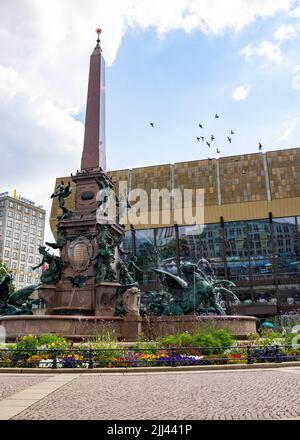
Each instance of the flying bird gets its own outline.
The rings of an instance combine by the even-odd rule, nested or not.
[[[205,143],[209,146],[207,147],[209,147],[212,145],[208,142]]]
[[[200,141],[200,137],[197,137],[198,143]]]
[[[232,143],[232,139],[229,137],[227,137],[229,143]]]
[[[263,148],[263,146],[260,142],[259,144],[259,150],[260,152]]]
[[[218,148],[216,151],[217,154],[220,154],[220,152]]]
[[[203,125],[199,123],[199,127],[202,129],[203,129]]]
[[[152,122],[150,124],[154,129],[154,123]]]
[[[231,135],[234,135],[235,134],[233,130],[231,130]]]
[[[211,141],[214,141],[215,139],[213,135],[211,135]]]
[[[206,140],[205,139],[205,137],[201,137],[202,141]]]
[[[218,119],[219,117],[219,115],[217,114],[215,114],[215,119]]]

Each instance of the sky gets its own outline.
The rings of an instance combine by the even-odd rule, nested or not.
[[[45,207],[49,218],[50,200],[56,177],[71,175],[79,168],[83,142],[89,59],[97,38],[95,30],[98,25],[102,28],[101,44],[106,62],[106,134],[108,169],[112,170],[257,152],[259,141],[264,145],[264,151],[300,147],[300,0],[143,0],[42,0],[0,0],[0,142],[1,156],[0,193],[17,189],[17,193]],[[210,148],[201,140],[197,142],[197,136],[210,137],[212,133],[215,139]],[[232,129],[234,133],[231,145],[226,138]],[[214,118],[215,113],[219,113],[219,120]]]

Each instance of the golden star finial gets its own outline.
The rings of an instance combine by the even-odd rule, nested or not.
[[[97,41],[97,45],[96,45],[95,49],[100,48],[101,50],[100,43],[100,34],[102,33],[102,29],[99,27],[97,27],[96,32],[98,35]]]
[[[96,34],[97,32],[98,36],[102,33],[102,29],[99,27],[96,28]]]

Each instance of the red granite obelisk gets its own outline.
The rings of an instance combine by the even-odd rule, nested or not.
[[[96,31],[98,35],[97,44],[90,58],[90,65],[88,87],[86,112],[84,142],[81,163],[81,172],[72,178],[76,185],[76,210],[85,210],[97,207],[96,196],[99,190],[99,185],[96,183],[100,173],[106,170],[106,156],[105,133],[105,64],[100,43],[100,38],[101,30],[99,27]]]
[[[99,27],[97,30],[98,35],[97,44],[90,58],[90,64],[88,88],[86,114],[85,127],[84,144],[81,163],[81,170],[97,168],[100,166],[103,170],[106,170],[106,158],[105,135],[105,61],[102,55],[102,50],[100,44],[100,36],[101,30]]]

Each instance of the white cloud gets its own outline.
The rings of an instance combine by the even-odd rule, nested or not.
[[[233,99],[238,101],[241,100],[245,100],[248,96],[250,92],[251,88],[250,85],[244,85],[237,87],[234,91],[232,97]]]
[[[240,51],[239,54],[243,56],[247,59],[254,56],[259,56],[263,57],[272,61],[275,61],[279,63],[282,61],[282,52],[280,48],[272,43],[268,41],[263,41],[260,45],[256,47],[251,43]]]
[[[291,17],[298,18],[300,17],[300,6],[297,7],[290,12],[289,14]]]
[[[292,88],[297,91],[300,90],[300,65],[297,65],[293,67],[292,72]]]
[[[297,114],[296,116],[291,119],[284,122],[284,130],[282,134],[277,141],[282,142],[289,140],[289,139],[294,132],[296,128],[300,125],[300,114]]]
[[[96,38],[95,29],[99,24],[103,29],[102,41],[103,53],[109,65],[114,62],[123,37],[131,27],[154,28],[160,36],[174,29],[182,29],[187,32],[197,28],[208,34],[216,34],[228,29],[237,33],[258,18],[267,18],[279,13],[289,13],[293,0],[195,0],[90,0],[86,2],[79,0],[33,0],[27,1],[12,0],[1,3],[0,28],[0,129],[1,163],[0,188],[17,188],[30,198],[36,198],[39,203],[49,206],[48,196],[53,190],[54,177],[68,173],[78,168],[83,140],[83,124],[74,120],[73,115],[82,111],[85,105],[87,84],[89,55]],[[269,54],[278,59],[278,51],[272,49]]]
[[[279,43],[282,43],[284,41],[292,39],[297,37],[298,33],[296,29],[293,25],[284,25],[280,27],[275,31],[274,36],[275,40],[279,41]]]

